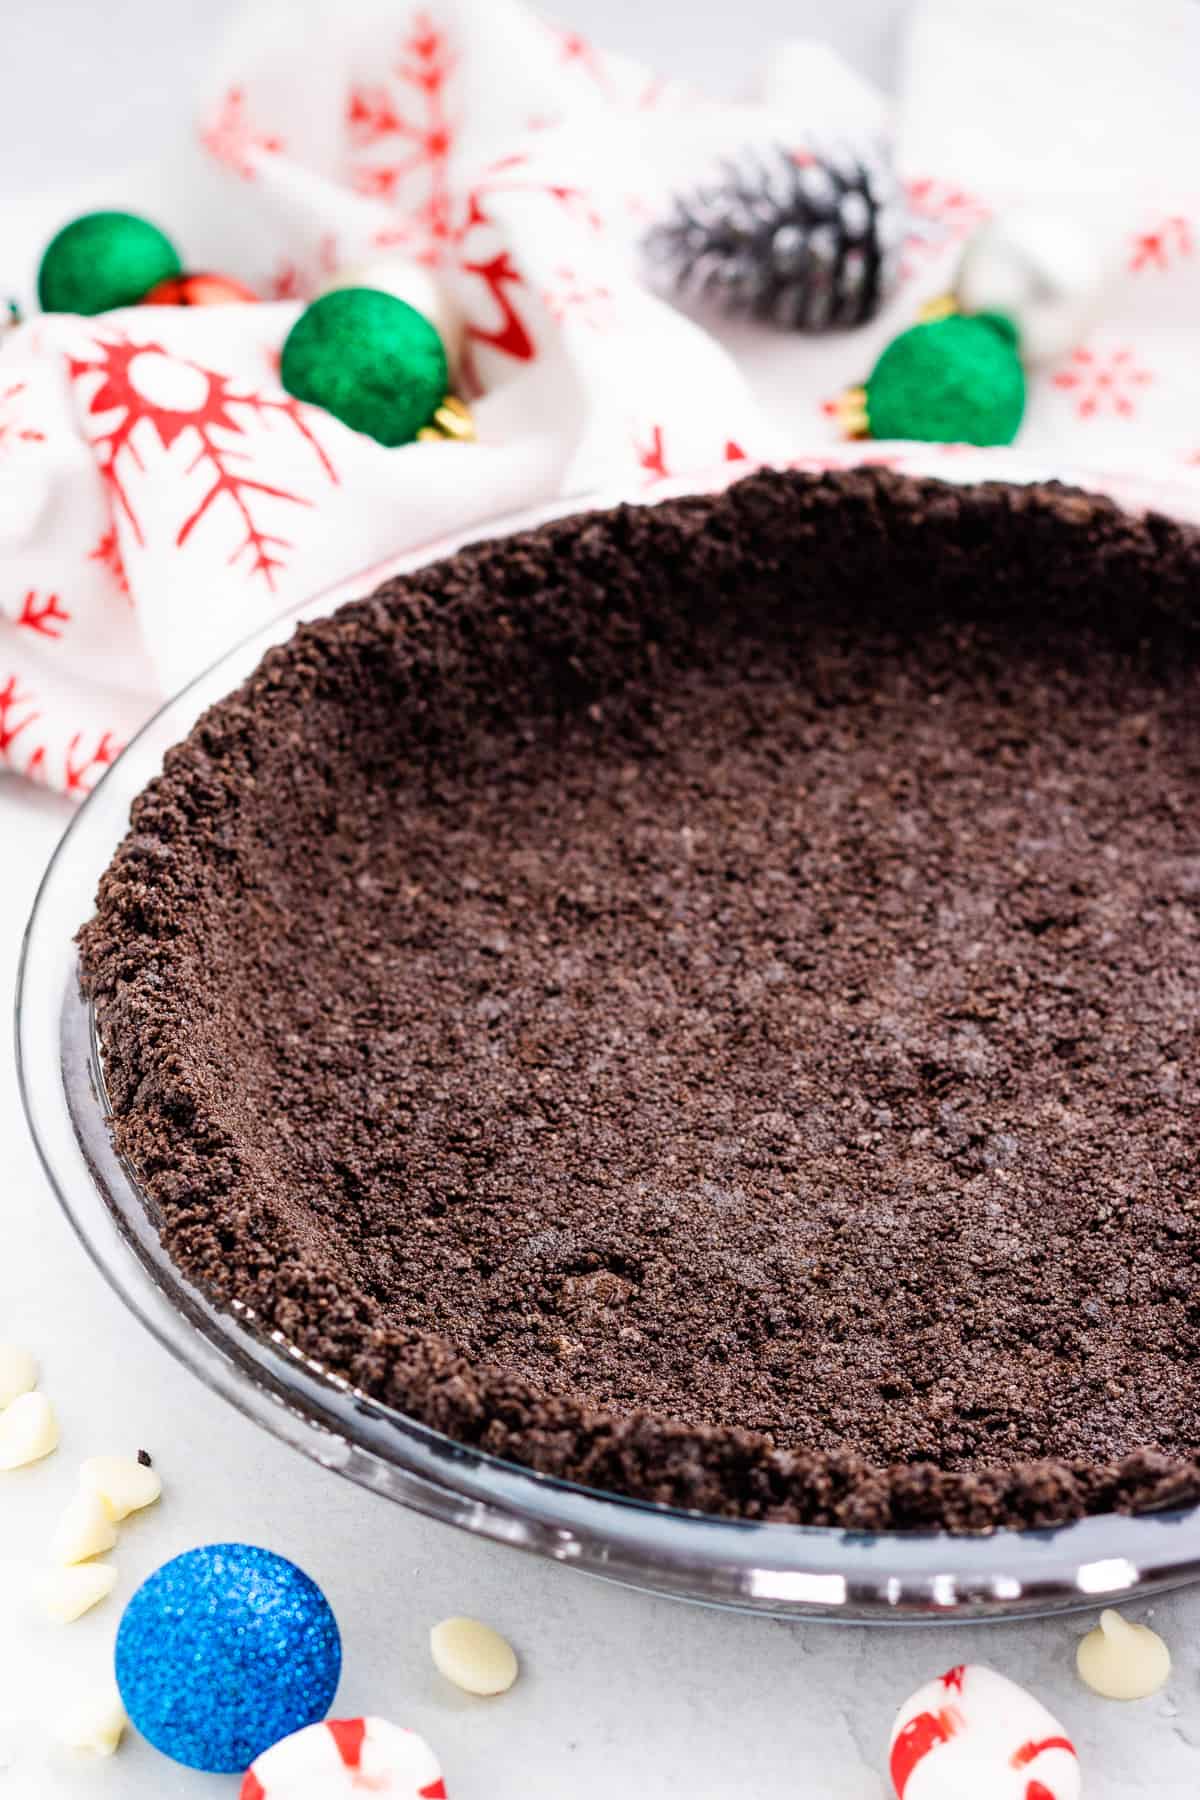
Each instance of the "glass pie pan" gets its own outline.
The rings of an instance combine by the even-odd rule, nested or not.
[[[159,770],[164,752],[188,733],[200,714],[250,675],[268,648],[286,639],[300,620],[320,616],[389,575],[415,569],[479,538],[498,537],[629,495],[607,495],[548,506],[472,529],[361,574],[278,618],[227,654],[160,710],[124,751],[73,819],[43,878],[24,942],[17,996],[17,1060],[26,1115],[50,1182],[88,1253],[133,1313],[193,1374],[258,1424],[327,1467],[388,1498],[471,1532],[643,1590],[766,1614],[862,1623],[1018,1618],[1093,1606],[1106,1597],[1145,1595],[1200,1577],[1200,1508],[1132,1517],[1111,1513],[1053,1529],[972,1537],[917,1532],[872,1534],[724,1519],[665,1508],[551,1479],[459,1444],[339,1382],[246,1314],[219,1310],[181,1274],[160,1245],[151,1201],[110,1140],[100,1049],[90,1006],[79,993],[74,935],[89,912],[97,882],[126,830],[130,803]]]

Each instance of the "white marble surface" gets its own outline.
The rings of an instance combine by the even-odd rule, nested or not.
[[[0,1478],[0,1800],[122,1796],[122,1800],[233,1799],[235,1781],[181,1772],[133,1739],[111,1764],[80,1767],[47,1748],[47,1727],[65,1700],[103,1678],[122,1599],[166,1556],[203,1540],[240,1537],[268,1544],[302,1563],[326,1588],[343,1624],[346,1660],[339,1712],[379,1711],[423,1730],[440,1749],[454,1800],[795,1800],[880,1800],[890,1717],[908,1689],[954,1661],[987,1660],[1033,1688],[1067,1725],[1082,1751],[1089,1800],[1182,1800],[1200,1790],[1200,1591],[1183,1592],[1131,1614],[1151,1618],[1172,1644],[1177,1666],[1165,1694],[1124,1708],[1087,1695],[1073,1673],[1073,1646],[1089,1618],[998,1627],[878,1631],[750,1620],[639,1597],[426,1523],[323,1472],[266,1438],[177,1367],[122,1310],[71,1237],[42,1178],[20,1117],[8,1030],[0,1031],[0,1334],[33,1345],[63,1422],[63,1449],[40,1467]],[[114,164],[135,157],[187,88],[191,67],[228,4],[128,0],[103,8],[56,0],[6,23],[0,87],[6,146],[0,193],[15,196],[33,184],[81,180],[103,158]],[[737,85],[777,35],[822,25],[877,73],[887,68],[894,3],[846,0],[835,10],[791,0],[746,0],[731,56],[727,13],[623,0],[573,0],[557,9],[603,37],[691,74]],[[167,1485],[163,1505],[123,1530],[118,1595],[75,1627],[40,1622],[28,1596],[55,1513],[70,1493],[81,1456],[146,1445]],[[21,927],[67,808],[0,777],[0,1016],[8,1016]],[[490,1703],[459,1698],[434,1675],[425,1646],[430,1623],[457,1610],[483,1614],[513,1638],[523,1658],[524,1676],[509,1697]]]

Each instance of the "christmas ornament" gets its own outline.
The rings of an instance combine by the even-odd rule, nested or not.
[[[426,267],[400,255],[391,255],[338,271],[323,289],[322,293],[357,287],[363,287],[390,294],[406,302],[433,325],[443,343],[451,369],[458,363],[461,345],[463,321],[445,285]]]
[[[159,282],[142,297],[142,305],[205,306],[258,301],[259,296],[248,286],[232,278],[218,274],[206,272],[173,276]]]
[[[898,1800],[1004,1800],[1079,1800],[1080,1770],[1073,1745],[1048,1710],[1026,1690],[984,1665],[958,1665],[916,1691],[899,1711],[891,1735],[890,1774]]]
[[[931,317],[902,333],[884,349],[864,387],[849,389],[834,409],[846,436],[965,443],[988,446],[1011,444],[1020,424],[1025,404],[1025,384],[1012,323],[1001,314],[951,315]]]
[[[465,404],[455,396],[448,395],[435,411],[432,422],[416,433],[419,441],[434,441],[442,439],[460,441],[472,441],[475,436],[473,420],[469,410]]]
[[[309,1577],[287,1560],[266,1550],[234,1543],[194,1549],[165,1564],[143,1584],[127,1605],[117,1636],[115,1660],[117,1682],[131,1722],[159,1751],[186,1766],[213,1773],[241,1773],[271,1744],[326,1715],[336,1689],[341,1667],[340,1636],[329,1604]]]
[[[1122,233],[1106,238],[1076,219],[1025,210],[995,218],[983,225],[967,243],[955,281],[956,298],[964,312],[1003,312],[1016,325],[1022,357],[1031,364],[1058,359],[1082,340],[1114,274],[1121,268],[1127,241]]]
[[[181,273],[180,259],[166,236],[152,223],[129,213],[106,211],[84,215],[65,226],[50,243],[42,257],[37,284],[39,301],[44,311],[90,315],[138,303],[155,284]]]
[[[745,313],[788,329],[814,331],[861,324],[875,314],[895,283],[907,216],[889,156],[873,143],[856,153],[841,150],[820,155],[773,146],[746,150],[723,164],[723,180],[677,198],[672,216],[651,228],[644,242],[648,259],[680,294],[711,299],[728,313]]]
[[[447,1800],[437,1756],[421,1736],[379,1718],[368,1717],[314,1724],[281,1741],[258,1757],[244,1777],[238,1800],[336,1800],[366,1791],[393,1800]]]
[[[306,308],[284,342],[280,376],[285,389],[295,397],[323,407],[345,424],[392,448],[427,434],[463,437],[471,435],[468,416],[459,402],[447,408],[448,367],[444,347],[434,327],[406,301],[371,288],[346,288],[327,293]]]

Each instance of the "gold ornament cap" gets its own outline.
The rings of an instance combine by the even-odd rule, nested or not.
[[[472,415],[464,402],[455,396],[449,394],[437,408],[430,423],[417,432],[418,441],[445,441],[462,442],[475,441],[477,436]]]
[[[868,437],[870,433],[867,405],[867,392],[865,386],[857,385],[844,390],[833,403],[833,416],[843,436],[852,439],[860,439]]]

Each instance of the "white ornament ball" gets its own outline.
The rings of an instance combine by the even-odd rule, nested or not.
[[[405,301],[429,320],[440,336],[453,374],[457,366],[461,347],[463,326],[461,317],[445,287],[433,272],[421,264],[399,255],[387,255],[339,270],[323,288],[322,293],[353,287],[366,287],[391,294]]]
[[[1014,1682],[984,1665],[959,1665],[917,1690],[902,1707],[891,1730],[890,1772],[898,1800],[1038,1800],[1079,1800],[1080,1772],[1075,1750],[1061,1725],[1036,1698]]]
[[[955,283],[956,299],[964,312],[992,310],[1008,314],[1018,328],[1022,358],[1031,364],[1056,359],[1078,345],[1103,301],[1105,290],[1120,265],[1120,246],[1104,234],[1061,214],[1024,211],[1002,215],[983,225],[966,246]]]

